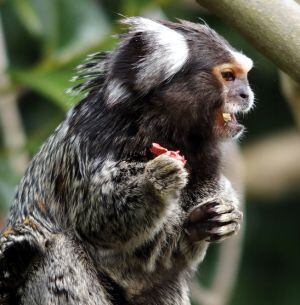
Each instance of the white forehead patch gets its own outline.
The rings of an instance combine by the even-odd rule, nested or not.
[[[188,56],[189,50],[185,37],[176,31],[169,28],[159,23],[152,20],[140,17],[134,17],[125,19],[124,23],[131,25],[131,32],[143,32],[147,35],[145,37],[148,41],[149,49],[149,53],[137,63],[138,75],[138,86],[146,90],[149,89],[158,82],[161,82],[171,77],[180,70],[187,60]]]
[[[233,56],[235,59],[242,67],[246,72],[248,72],[252,69],[253,65],[253,61],[250,58],[243,54],[235,51],[230,51]]]

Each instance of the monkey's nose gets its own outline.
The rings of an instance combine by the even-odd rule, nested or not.
[[[241,92],[240,95],[241,98],[244,99],[248,99],[249,98],[249,94],[244,92]]]

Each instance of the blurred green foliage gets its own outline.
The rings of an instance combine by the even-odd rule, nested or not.
[[[242,145],[258,137],[290,127],[294,124],[290,113],[280,94],[276,67],[260,54],[238,33],[215,17],[199,10],[197,5],[191,1],[169,0],[102,0],[7,0],[0,1],[1,15],[5,36],[9,61],[9,72],[14,90],[19,94],[18,104],[25,130],[27,141],[25,149],[32,155],[37,151],[42,143],[63,118],[65,113],[77,100],[65,94],[64,90],[71,86],[69,80],[75,73],[73,69],[90,52],[111,49],[117,41],[111,35],[120,29],[116,21],[122,16],[142,15],[172,19],[179,18],[202,23],[198,18],[202,18],[235,46],[254,59],[255,68],[250,74],[250,81],[256,93],[257,105],[254,113],[243,119],[249,131]],[[270,205],[257,204],[250,202],[247,220],[248,224],[244,253],[240,275],[231,305],[246,305],[250,304],[265,305],[295,305],[299,303],[300,296],[299,285],[300,264],[298,258],[300,253],[299,230],[296,226],[295,215],[300,215],[300,209],[296,202],[296,196],[292,196],[283,202]],[[9,166],[7,155],[0,134],[0,208],[5,210],[13,196],[13,190],[19,179]],[[199,278],[208,283],[212,273],[212,263],[216,249],[212,247],[205,263],[200,270]]]

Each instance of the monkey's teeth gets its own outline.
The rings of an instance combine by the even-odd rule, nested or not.
[[[228,113],[222,113],[223,118],[225,122],[230,122],[232,119],[230,114]]]

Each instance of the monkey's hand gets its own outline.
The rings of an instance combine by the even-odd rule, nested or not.
[[[134,249],[145,242],[149,240],[162,229],[170,214],[177,215],[180,208],[177,202],[180,190],[186,185],[187,179],[187,173],[182,162],[170,156],[161,155],[146,163],[139,163],[123,161],[117,162],[111,161],[107,161],[98,168],[90,175],[87,194],[90,204],[89,209],[89,214],[87,214],[85,205],[80,205],[70,222],[75,224],[76,229],[79,235],[88,236],[93,243],[97,243],[102,247],[125,251]],[[86,216],[91,214],[91,218]]]
[[[185,187],[187,183],[187,178],[188,174],[184,167],[184,163],[177,159],[170,156],[165,155],[161,155],[147,163],[145,169],[146,179],[153,185],[157,192],[164,196],[173,195],[178,196],[181,189]]]
[[[239,230],[242,219],[242,213],[238,208],[238,204],[239,202],[236,194],[229,181],[225,176],[221,176],[219,182],[215,187],[213,196],[204,200],[190,212],[185,223],[185,231],[187,234],[189,240],[193,242],[202,241],[216,242],[221,241],[234,234]]]
[[[202,241],[216,242],[221,241],[234,234],[239,230],[242,219],[242,212],[232,203],[224,201],[221,198],[219,201],[215,201],[204,203],[192,210],[188,217],[185,230],[187,234],[189,239],[193,242]]]

